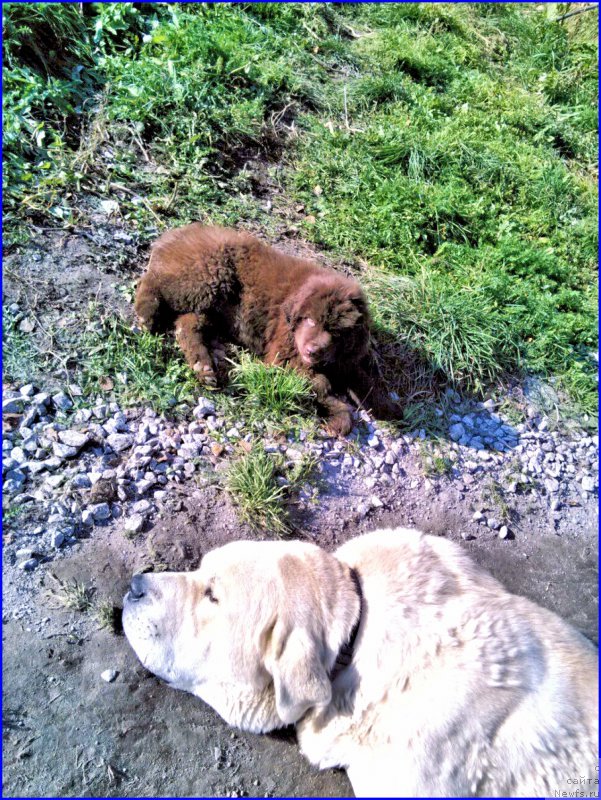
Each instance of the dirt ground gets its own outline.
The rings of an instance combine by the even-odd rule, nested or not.
[[[3,795],[10,797],[59,796],[349,796],[351,789],[345,774],[339,770],[317,772],[299,754],[291,730],[275,735],[255,736],[230,730],[201,700],[166,687],[139,664],[123,635],[103,629],[93,617],[61,608],[52,596],[55,579],[84,581],[99,597],[119,606],[132,573],[153,563],[172,569],[193,569],[207,550],[234,539],[257,536],[237,521],[234,511],[217,484],[201,488],[183,483],[166,512],[147,533],[132,540],[124,536],[118,520],[105,527],[96,527],[86,540],[60,552],[54,560],[31,573],[18,569],[8,549],[3,562]],[[358,481],[325,486],[319,504],[297,520],[304,536],[328,549],[375,527],[409,526],[456,540],[510,589],[553,610],[597,643],[598,581],[597,501],[594,496],[567,510],[558,522],[544,501],[516,500],[515,538],[501,540],[493,530],[479,528],[471,519],[478,498],[469,492],[461,494],[446,480],[428,490],[411,488],[405,476],[389,487],[382,508],[362,516],[357,510],[368,489]],[[29,304],[43,325],[61,318],[74,321],[90,298],[124,304],[116,286],[129,280],[144,259],[134,243],[114,239],[115,227],[98,220],[94,234],[84,230],[64,236],[40,232],[35,245],[22,254],[9,254],[5,264],[4,303]],[[112,684],[100,678],[105,669],[119,672]],[[47,376],[47,384],[61,385],[65,376]]]

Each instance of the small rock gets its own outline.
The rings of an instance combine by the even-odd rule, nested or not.
[[[70,430],[65,430],[58,433],[59,441],[68,446],[77,448],[78,451],[87,444],[89,443],[90,439],[89,435],[78,431]]]
[[[492,530],[498,530],[502,527],[500,521],[495,518],[489,518],[486,523],[488,527]]]
[[[34,385],[30,383],[31,384],[24,385],[20,390],[20,394],[24,397],[30,397],[34,395],[36,390],[35,389]]]
[[[72,408],[73,404],[69,397],[62,391],[52,396],[52,400],[54,404],[57,409],[62,411],[66,411]]]
[[[94,521],[100,521],[109,519],[111,516],[111,510],[108,502],[98,503],[99,504],[91,505],[88,509],[92,511]]]
[[[225,449],[223,445],[219,443],[215,442],[211,442],[210,447],[211,451],[214,456],[218,457],[223,453]],[[266,450],[267,452],[267,447]]]
[[[106,437],[106,441],[114,452],[120,452],[131,447],[134,443],[134,438],[131,434],[119,433],[113,433]]]
[[[547,478],[544,482],[546,488],[549,493],[555,493],[559,491],[559,482],[554,478]]]
[[[133,508],[134,513],[139,514],[144,514],[149,512],[152,508],[152,504],[148,500],[144,499],[134,503]]]
[[[135,513],[126,519],[124,527],[126,531],[134,533],[141,531],[144,525],[145,520],[142,514],[137,514]]]
[[[583,476],[581,483],[582,489],[587,492],[593,492],[595,488],[595,481],[593,477],[589,476]]]
[[[456,423],[450,427],[449,432],[450,437],[454,441],[458,441],[465,435],[465,431],[464,426],[460,423]]]
[[[509,537],[510,533],[508,527],[504,524],[499,530],[499,531],[498,535],[500,539],[506,539]]]
[[[60,459],[72,458],[72,457],[76,456],[79,450],[77,447],[71,446],[57,442],[53,442],[52,446],[53,452],[56,457]]]
[[[478,511],[475,511],[472,517],[472,520],[478,522],[479,522],[485,519],[484,515],[481,511],[477,510]]]
[[[115,681],[119,674],[118,670],[111,669],[107,669],[101,673],[101,679],[108,683],[111,683]]]
[[[215,414],[215,405],[208,399],[203,397],[199,397],[196,406],[193,411],[193,415],[197,418],[204,418]]]
[[[21,397],[16,397],[2,401],[2,413],[13,414],[19,414],[23,412],[25,403],[25,398]]]
[[[550,510],[553,512],[558,511],[561,507],[561,502],[556,498],[555,498],[551,501],[550,506]]]
[[[380,500],[380,498],[373,494],[370,498],[370,504],[372,508],[379,508],[383,507],[384,503]]]
[[[12,449],[10,456],[17,464],[21,464],[27,460],[27,455],[21,447],[16,447]]]
[[[380,445],[380,441],[377,436],[373,435],[367,439],[367,444],[372,448],[378,448]]]
[[[35,569],[38,565],[38,560],[34,558],[31,558],[19,564],[19,568],[25,571],[31,571]]]
[[[64,534],[60,531],[54,531],[51,535],[50,541],[53,548],[58,549],[61,547],[65,540]]]

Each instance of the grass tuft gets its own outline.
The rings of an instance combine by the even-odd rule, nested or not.
[[[279,535],[288,534],[289,530],[286,520],[286,513],[283,503],[286,494],[284,487],[277,483],[278,472],[275,458],[259,449],[255,449],[232,464],[228,473],[226,487],[237,508],[240,519],[255,528],[266,528]]]
[[[240,519],[256,529],[266,529],[281,536],[291,533],[291,525],[286,501],[292,500],[295,494],[311,477],[317,465],[317,460],[311,456],[305,456],[295,463],[286,465],[281,456],[267,453],[258,446],[229,466],[226,482],[226,488],[236,506]]]
[[[80,612],[87,612],[92,608],[95,589],[73,579],[69,582],[62,581],[50,572],[57,585],[57,589],[50,590],[49,594],[61,605],[68,609]]]
[[[146,331],[135,332],[123,318],[114,315],[94,317],[98,310],[93,308],[82,339],[82,351],[80,385],[86,395],[104,393],[124,404],[144,403],[159,412],[163,412],[183,402],[193,402],[198,393],[198,383],[172,339],[164,336],[155,336]]]
[[[293,425],[299,416],[306,414],[311,408],[314,395],[309,381],[306,376],[291,368],[266,365],[246,352],[240,351],[230,373],[230,386],[241,395],[242,413],[251,422],[259,421],[268,422],[274,425]]]

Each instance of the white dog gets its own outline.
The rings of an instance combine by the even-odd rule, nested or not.
[[[551,612],[507,591],[454,544],[410,529],[377,531],[350,541],[331,555],[314,545],[298,542],[234,542],[207,554],[196,572],[135,575],[124,602],[123,623],[127,637],[143,664],[174,687],[186,690],[208,702],[229,724],[262,733],[295,722],[301,749],[312,763],[322,768],[345,766],[357,796],[561,796],[561,792],[598,790],[598,672],[596,647]]]

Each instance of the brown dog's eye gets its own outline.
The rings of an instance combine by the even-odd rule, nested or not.
[[[208,598],[212,603],[217,603],[219,602],[213,593],[212,587],[208,586],[205,590],[204,596]]]

